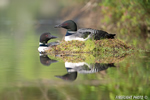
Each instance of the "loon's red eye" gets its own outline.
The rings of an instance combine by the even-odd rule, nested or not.
[[[48,37],[48,35],[44,35],[47,37]]]
[[[67,26],[68,24],[69,23],[64,23],[63,26]]]

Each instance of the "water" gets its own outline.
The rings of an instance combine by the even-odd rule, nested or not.
[[[0,100],[112,100],[133,99],[138,100],[142,99],[149,100],[150,98],[150,52],[135,52],[129,55],[117,56],[112,57],[104,55],[81,54],[74,56],[69,56],[65,57],[57,55],[56,57],[49,55],[40,55],[38,51],[40,33],[41,34],[44,32],[50,32],[60,40],[62,39],[62,30],[56,29],[55,30],[54,25],[59,24],[58,19],[63,20],[65,18],[60,18],[60,11],[64,5],[70,5],[65,1],[61,1],[57,2],[49,0],[39,1],[34,2],[14,0],[10,1],[6,0],[2,0],[0,3],[0,63]],[[56,39],[51,41],[56,41]]]
[[[149,87],[150,71],[150,52],[136,52],[132,54],[128,55],[120,56],[109,57],[106,55],[99,55],[95,56],[91,54],[80,54],[75,56],[71,56],[63,57],[58,55],[55,57],[51,55],[40,55],[37,50],[39,41],[40,34],[45,31],[51,32],[54,36],[58,36],[60,41],[62,36],[59,31],[54,29],[52,24],[47,24],[44,26],[48,28],[43,29],[43,27],[33,28],[37,25],[33,23],[25,23],[26,29],[21,26],[16,28],[11,25],[6,25],[6,27],[0,31],[0,46],[1,44],[0,54],[0,100],[109,100],[109,99],[113,100],[119,98],[126,98],[130,96],[132,97],[132,100],[136,96],[142,96],[138,98],[150,97],[150,91]],[[29,24],[30,28],[26,28]]]

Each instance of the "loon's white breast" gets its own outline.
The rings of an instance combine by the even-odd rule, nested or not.
[[[44,51],[49,49],[50,48],[46,45],[48,44],[44,44],[40,42],[39,43],[40,47],[39,45],[38,50],[40,52],[46,52]]]
[[[65,41],[69,41],[76,40],[81,41],[85,41],[90,38],[90,34],[87,38],[78,37],[73,35],[68,35],[70,36],[65,36]]]
[[[40,46],[39,48],[38,46],[38,51],[41,52],[46,52],[44,51],[49,49],[49,48],[44,46]]]

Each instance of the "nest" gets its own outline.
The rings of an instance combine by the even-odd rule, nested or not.
[[[50,48],[47,52],[50,53],[54,53],[54,52],[58,54],[64,54],[79,53],[97,53],[95,54],[104,53],[114,53],[127,52],[133,50],[133,48],[122,41],[117,39],[106,39],[102,40],[98,40],[96,41],[94,40],[95,41],[90,40],[86,41],[63,41],[60,43],[61,44]]]

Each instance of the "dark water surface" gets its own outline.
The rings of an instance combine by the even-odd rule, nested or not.
[[[54,35],[60,37],[57,39],[61,40],[62,35],[60,35],[60,32],[53,29],[51,24],[46,24],[47,29],[39,28],[41,27],[34,24],[27,30],[21,26],[17,28],[15,27],[9,27],[9,25],[6,25],[5,29],[1,29],[0,34],[0,47],[1,45],[0,54],[0,100],[104,100],[127,99],[127,98],[134,99],[141,99],[141,98],[149,100],[150,98],[150,52],[138,52],[128,55],[120,57],[107,57],[107,55],[99,55],[94,61],[95,57],[92,55],[88,55],[84,54],[77,57],[75,56],[70,56],[70,59],[74,60],[65,59],[65,60],[61,57],[57,57],[55,58],[50,55],[40,55],[37,50],[39,41],[39,37],[42,32],[46,31],[50,31]],[[29,25],[25,23],[26,27]],[[32,30],[34,26],[35,30]]]

